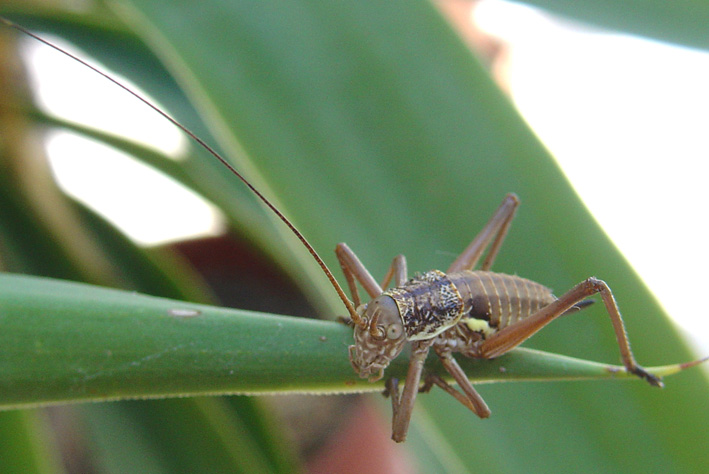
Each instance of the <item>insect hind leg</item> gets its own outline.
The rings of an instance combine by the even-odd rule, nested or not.
[[[593,304],[595,301],[590,299],[586,299],[579,302],[575,304],[570,308],[562,313],[561,316],[565,316],[568,315],[573,314]]]
[[[496,256],[505,238],[510,225],[520,201],[514,193],[510,193],[505,198],[500,206],[487,224],[460,255],[456,259],[447,270],[447,273],[451,273],[466,270],[472,270],[477,264],[486,248],[491,245],[490,249],[481,267],[482,270],[489,270],[494,262]]]
[[[632,353],[623,320],[614,297],[608,285],[601,280],[591,277],[577,285],[552,303],[538,311],[530,317],[517,322],[488,337],[480,347],[479,356],[485,358],[492,358],[500,356],[519,345],[553,320],[584,302],[586,298],[597,293],[600,294],[613,326],[623,363],[627,371],[644,379],[653,386],[664,386],[659,378],[649,373],[637,364]]]

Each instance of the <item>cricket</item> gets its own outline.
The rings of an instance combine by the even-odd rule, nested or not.
[[[199,137],[148,100],[110,76],[13,22],[0,17],[3,24],[19,31],[74,59],[117,85],[174,124],[218,160],[253,192],[297,237],[319,265],[346,308],[349,317],[344,321],[354,329],[354,342],[349,348],[349,359],[354,370],[359,376],[373,382],[382,379],[390,362],[399,356],[406,346],[410,346],[410,361],[403,385],[395,378],[387,379],[385,393],[391,400],[393,416],[392,439],[397,442],[405,441],[418,393],[429,391],[435,384],[481,418],[489,417],[491,411],[454,358],[456,353],[469,358],[494,359],[515,348],[558,317],[581,310],[593,302],[589,297],[599,294],[611,323],[625,370],[656,387],[663,387],[662,380],[639,366],[633,355],[621,313],[609,286],[601,280],[590,277],[558,297],[542,284],[514,275],[496,273],[491,270],[521,202],[515,194],[507,194],[486,225],[445,271],[431,270],[409,278],[406,259],[402,254],[395,257],[381,283],[375,279],[356,255],[345,243],[337,244],[335,252],[351,295],[350,299],[315,249],[288,218],[229,162]],[[460,389],[456,389],[439,375],[425,373],[425,361],[432,349]],[[359,294],[358,285],[368,294],[369,302],[363,301]],[[681,364],[685,369],[702,361]]]

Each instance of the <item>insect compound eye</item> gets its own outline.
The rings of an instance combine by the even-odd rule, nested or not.
[[[387,338],[393,340],[399,339],[402,335],[403,331],[403,326],[400,324],[395,324],[388,325],[386,333],[387,334]]]

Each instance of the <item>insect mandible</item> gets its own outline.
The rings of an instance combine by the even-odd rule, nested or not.
[[[520,202],[514,194],[507,195],[485,227],[444,273],[435,269],[408,280],[406,261],[402,255],[393,260],[381,286],[371,275],[353,252],[343,243],[337,245],[336,253],[352,296],[351,302],[323,260],[296,227],[257,189],[209,145],[149,101],[101,71],[8,20],[0,19],[5,24],[21,31],[82,63],[133,95],[181,129],[213,155],[266,204],[296,235],[321,267],[347,309],[354,329],[354,345],[349,347],[349,357],[355,371],[362,377],[373,381],[381,379],[389,363],[400,354],[408,342],[411,346],[410,364],[402,392],[397,379],[387,380],[387,392],[392,401],[393,415],[392,437],[397,443],[405,440],[417,393],[437,385],[450,394],[481,418],[488,417],[491,412],[451,354],[458,352],[467,357],[490,359],[504,354],[519,345],[557,317],[588,305],[588,297],[599,292],[611,320],[625,369],[656,386],[662,386],[661,380],[638,366],[632,354],[621,315],[610,289],[603,281],[590,277],[558,298],[542,285],[516,276],[490,272],[491,268],[503,242]],[[463,393],[433,373],[423,377],[424,361],[432,348]],[[357,289],[358,282],[372,299],[363,305]],[[488,251],[479,270],[474,270],[488,247]],[[395,287],[385,290],[393,279]]]

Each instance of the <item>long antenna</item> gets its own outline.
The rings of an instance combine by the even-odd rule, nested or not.
[[[289,219],[256,188],[232,165],[213,148],[193,132],[150,101],[111,76],[69,52],[64,50],[21,26],[1,16],[0,21],[6,25],[19,31],[48,46],[83,65],[116,85],[155,111],[181,130],[202,147],[237,177],[290,229],[306,248],[321,268],[336,291],[347,309],[353,322],[359,326],[365,327],[365,323],[359,315],[328,267],[313,247]]]

